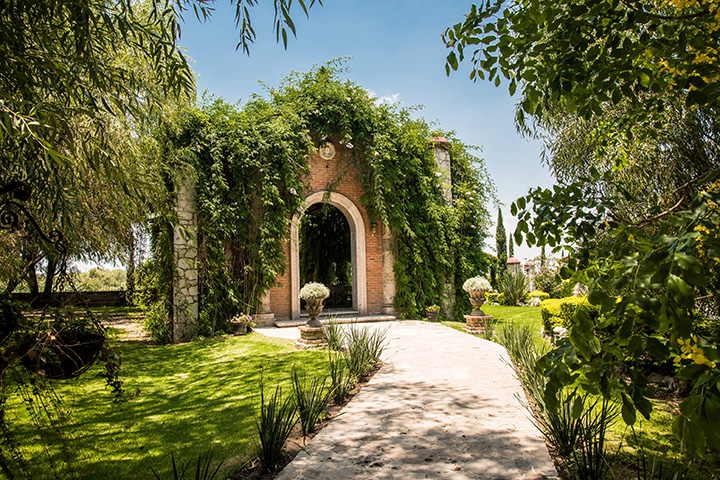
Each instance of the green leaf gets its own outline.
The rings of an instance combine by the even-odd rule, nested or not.
[[[624,422],[628,425],[634,425],[636,421],[636,415],[635,408],[627,395],[623,395],[623,402],[621,410],[621,414]]]
[[[457,71],[459,65],[458,64],[458,60],[456,55],[454,51],[452,51],[447,57],[447,64],[453,69],[451,70]]]

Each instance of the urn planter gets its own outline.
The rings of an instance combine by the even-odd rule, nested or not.
[[[246,335],[248,332],[248,324],[244,322],[230,322],[232,329],[234,335]]]
[[[324,298],[305,298],[305,307],[310,319],[307,323],[308,326],[313,327],[322,327],[322,324],[317,318],[323,310],[323,306]]]
[[[485,316],[485,313],[481,309],[481,308],[485,301],[485,291],[481,290],[474,290],[468,292],[470,296],[470,300],[472,305],[473,305],[474,309],[471,315],[476,316]]]

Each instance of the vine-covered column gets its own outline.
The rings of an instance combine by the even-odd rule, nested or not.
[[[396,291],[396,287],[394,269],[394,263],[395,259],[392,250],[392,234],[389,228],[385,225],[382,226],[382,270],[383,292],[383,298],[382,313],[388,315],[396,315],[394,304],[394,299]]]
[[[197,210],[195,180],[189,175],[185,174],[180,177],[176,188],[177,198],[176,203],[177,217],[177,223],[174,230],[174,255],[177,274],[174,281],[173,298],[173,343],[189,342],[197,334],[198,318],[198,276],[197,261],[198,257],[197,232]]]
[[[440,137],[433,137],[433,150],[440,177],[442,183],[443,197],[447,206],[452,206],[452,174],[451,176],[452,161],[450,151],[450,142],[444,138]],[[455,299],[455,292],[454,279],[453,275],[448,275],[445,279],[445,287],[444,294],[445,300],[443,303],[443,313],[445,317],[452,318]],[[449,260],[454,264],[454,254]]]

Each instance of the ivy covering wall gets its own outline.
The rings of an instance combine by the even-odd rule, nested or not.
[[[394,306],[404,316],[417,318],[429,304],[441,304],[447,278],[454,278],[459,299],[456,316],[470,307],[460,287],[465,278],[487,270],[487,260],[482,251],[490,219],[486,208],[495,190],[481,160],[470,154],[468,147],[457,140],[451,132],[436,131],[421,118],[413,117],[413,110],[378,101],[361,87],[340,77],[345,72],[342,62],[334,61],[303,74],[292,73],[264,98],[256,96],[244,104],[232,106],[219,99],[206,99],[187,115],[183,128],[167,142],[182,151],[197,173],[201,291],[201,328],[212,330],[220,328],[237,311],[255,311],[262,297],[285,267],[283,241],[289,237],[290,219],[310,191],[304,181],[308,172],[307,160],[312,149],[329,138],[338,139],[351,153],[350,157],[359,169],[366,195],[361,200],[373,222],[383,221],[393,230],[397,293]],[[453,205],[445,205],[443,198],[443,178],[436,164],[430,139],[440,134],[451,141]],[[342,180],[343,172],[332,185]]]

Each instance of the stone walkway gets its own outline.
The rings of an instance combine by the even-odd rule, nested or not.
[[[278,476],[277,480],[414,479],[438,479],[529,480],[558,478],[542,436],[531,422],[515,395],[523,395],[521,387],[504,359],[505,351],[500,345],[437,324],[413,321],[403,321],[365,325],[361,328],[387,328],[389,344],[383,356],[384,365],[360,392]],[[288,338],[300,337],[297,329],[257,329],[260,333]]]

